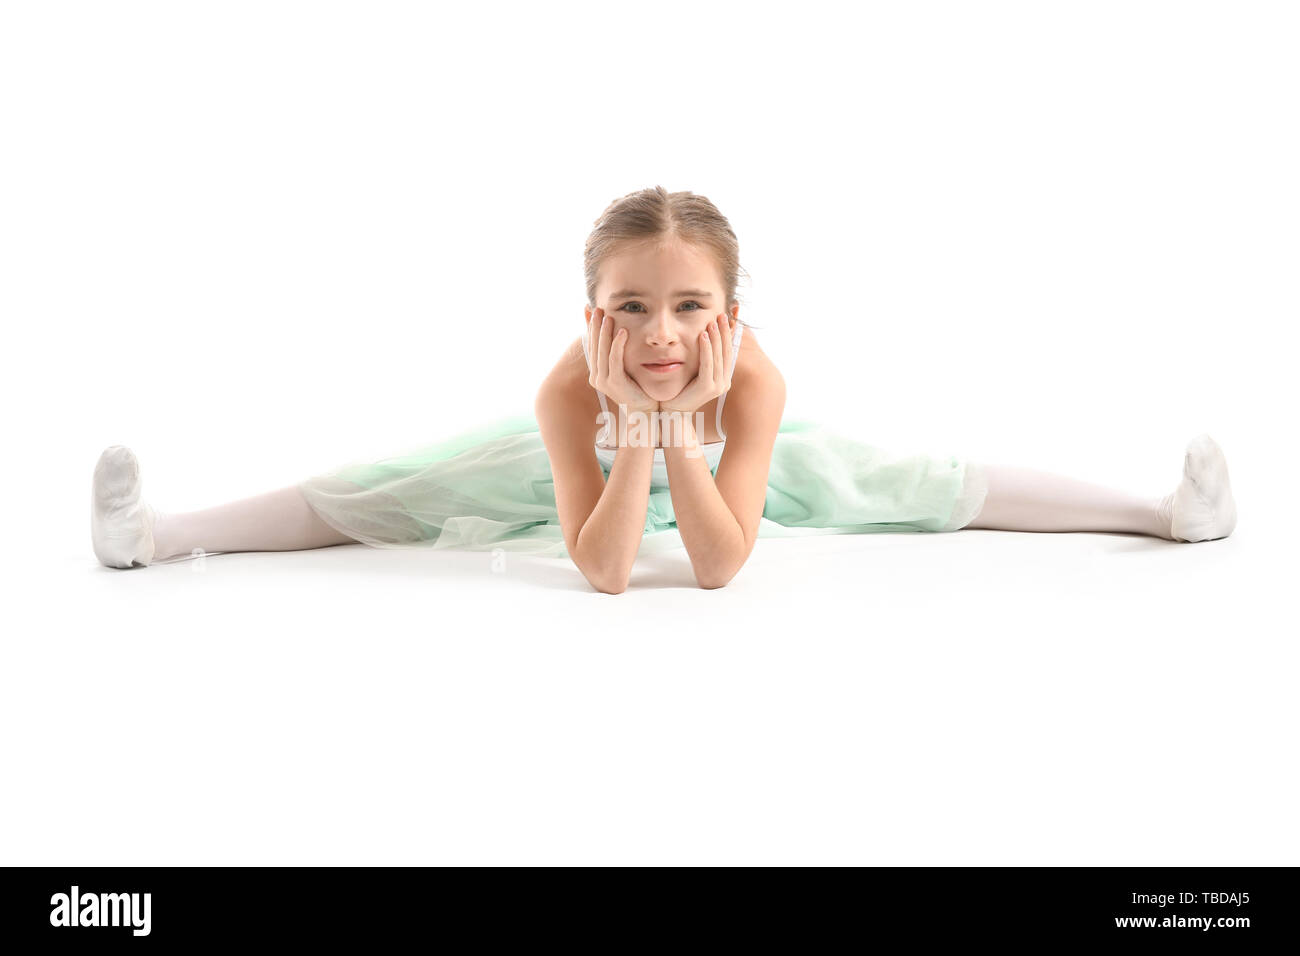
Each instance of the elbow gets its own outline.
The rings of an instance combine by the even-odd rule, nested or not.
[[[612,594],[619,594],[625,592],[630,579],[630,573],[621,575],[596,576],[588,578],[589,582],[601,593]]]
[[[593,588],[602,593],[619,594],[626,590],[630,579],[632,567],[630,562],[613,561],[608,554],[591,555],[583,550],[580,535],[569,547],[569,552],[574,563],[583,576]]]
[[[615,594],[622,593],[626,590],[630,580],[631,569],[605,568],[594,569],[580,568],[590,584],[600,593]]]
[[[696,578],[698,586],[703,589],[716,589],[724,587],[735,575],[738,569],[720,572],[715,570],[709,573],[696,572]]]
[[[736,575],[746,562],[752,550],[752,543],[746,542],[742,554],[734,554],[728,557],[724,555],[719,562],[694,565],[695,575],[698,586],[704,589],[716,589],[726,586]]]

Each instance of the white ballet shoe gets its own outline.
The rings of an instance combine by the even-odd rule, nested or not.
[[[141,485],[139,463],[133,452],[125,446],[115,445],[103,450],[95,468],[92,489],[92,543],[95,555],[103,565],[115,568],[146,566],[152,563],[155,551],[153,529],[157,516],[154,509],[140,499]]]
[[[1171,534],[1175,541],[1194,542],[1224,538],[1231,534],[1237,522],[1237,509],[1231,490],[1226,459],[1221,449],[1208,434],[1201,434],[1187,444],[1184,463],[1184,478],[1168,501],[1171,509]]]

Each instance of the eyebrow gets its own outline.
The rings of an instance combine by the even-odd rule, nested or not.
[[[706,290],[688,289],[678,291],[673,293],[672,297],[677,297],[692,296],[702,298],[711,298],[712,294]],[[615,299],[645,297],[649,297],[648,293],[641,292],[628,289],[624,289],[613,293],[610,298]]]

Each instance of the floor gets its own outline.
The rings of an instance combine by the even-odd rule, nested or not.
[[[96,566],[87,544],[11,570],[19,582],[1,676],[6,816],[21,821],[4,850],[9,865],[262,864],[887,864],[1278,865],[1297,858],[1296,645],[1284,540],[1247,526],[1225,540],[1189,545],[1126,534],[1043,534],[973,531],[761,540],[743,571],[725,589],[697,589],[683,551],[643,557],[625,594],[595,593],[567,561],[469,552],[379,551],[356,545],[305,552],[229,554],[123,572]]]

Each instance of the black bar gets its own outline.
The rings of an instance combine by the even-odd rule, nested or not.
[[[371,948],[419,940],[425,945],[468,937],[487,945],[519,933],[536,946],[590,942],[600,946],[762,943],[766,946],[843,948],[889,941],[925,942],[1209,946],[1226,949],[1293,947],[1298,935],[1296,868],[911,868],[827,867],[740,868],[726,875],[707,868],[626,867],[593,878],[580,866],[562,874],[528,872],[543,867],[315,868],[6,868],[0,913],[5,941],[30,945],[153,946],[313,942]],[[487,869],[520,869],[515,877]]]

